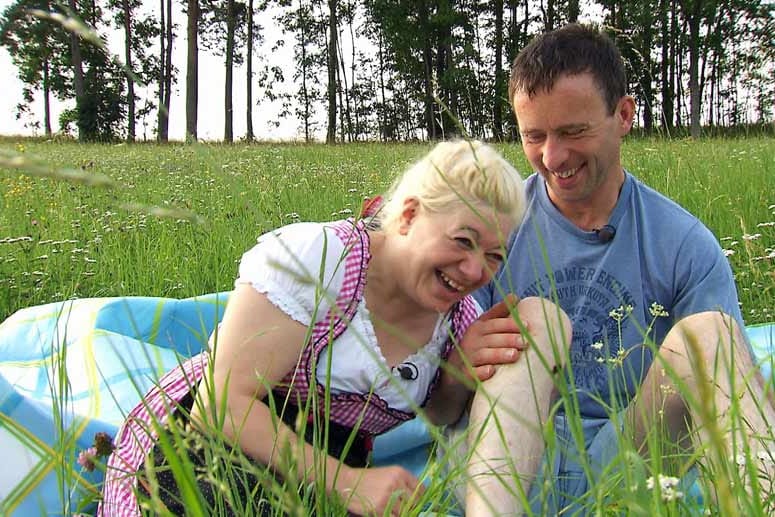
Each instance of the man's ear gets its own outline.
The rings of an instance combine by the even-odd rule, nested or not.
[[[633,125],[636,106],[634,98],[630,95],[626,95],[621,98],[616,107],[615,114],[618,118],[620,133],[622,137],[629,133]]]
[[[399,228],[399,232],[402,236],[407,234],[411,225],[419,214],[420,206],[419,199],[413,196],[410,196],[404,199],[400,220]]]

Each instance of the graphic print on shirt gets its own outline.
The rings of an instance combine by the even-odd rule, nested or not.
[[[573,334],[569,357],[576,386],[580,390],[597,394],[609,393],[609,375],[615,367],[621,367],[624,351],[620,345],[620,336],[625,335],[632,324],[628,316],[638,305],[624,284],[605,269],[577,266],[569,266],[554,270],[552,274],[558,302],[573,323]],[[548,296],[551,291],[552,281],[548,273],[521,291],[521,296]],[[612,380],[618,384],[623,380],[619,375]],[[624,349],[633,344],[623,343]]]

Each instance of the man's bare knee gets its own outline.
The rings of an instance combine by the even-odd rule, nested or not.
[[[735,319],[731,316],[720,311],[704,311],[687,316],[678,321],[668,335],[676,331],[686,334],[692,334],[699,335],[712,334],[721,337],[730,337],[740,330]]]
[[[527,324],[529,333],[537,338],[543,338],[538,346],[550,347],[540,351],[544,353],[558,350],[562,352],[564,356],[569,347],[572,335],[571,321],[561,307],[546,298],[536,297],[528,297],[521,300],[517,307],[521,319]]]
[[[676,323],[664,339],[659,352],[662,360],[674,370],[679,377],[684,377],[701,368],[709,375],[722,364],[729,366],[733,360],[744,367],[751,363],[747,345],[739,326],[734,318],[719,311],[706,311],[687,316]]]

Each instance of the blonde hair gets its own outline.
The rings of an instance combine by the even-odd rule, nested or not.
[[[450,212],[465,204],[490,206],[500,213],[510,216],[518,226],[524,215],[526,201],[523,181],[517,170],[493,148],[479,141],[456,140],[439,143],[426,155],[397,178],[385,196],[385,202],[376,217],[382,229],[389,230],[395,227],[400,219],[405,199],[409,197],[417,197],[421,206],[431,212],[441,213]]]

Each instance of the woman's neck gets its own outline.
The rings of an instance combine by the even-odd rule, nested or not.
[[[400,326],[411,326],[431,321],[435,322],[438,318],[438,313],[423,307],[418,304],[415,298],[406,291],[406,286],[401,283],[403,262],[400,260],[403,255],[399,246],[390,240],[389,236],[381,232],[370,232],[371,251],[371,259],[367,273],[367,280],[365,294],[368,310],[385,323]]]

